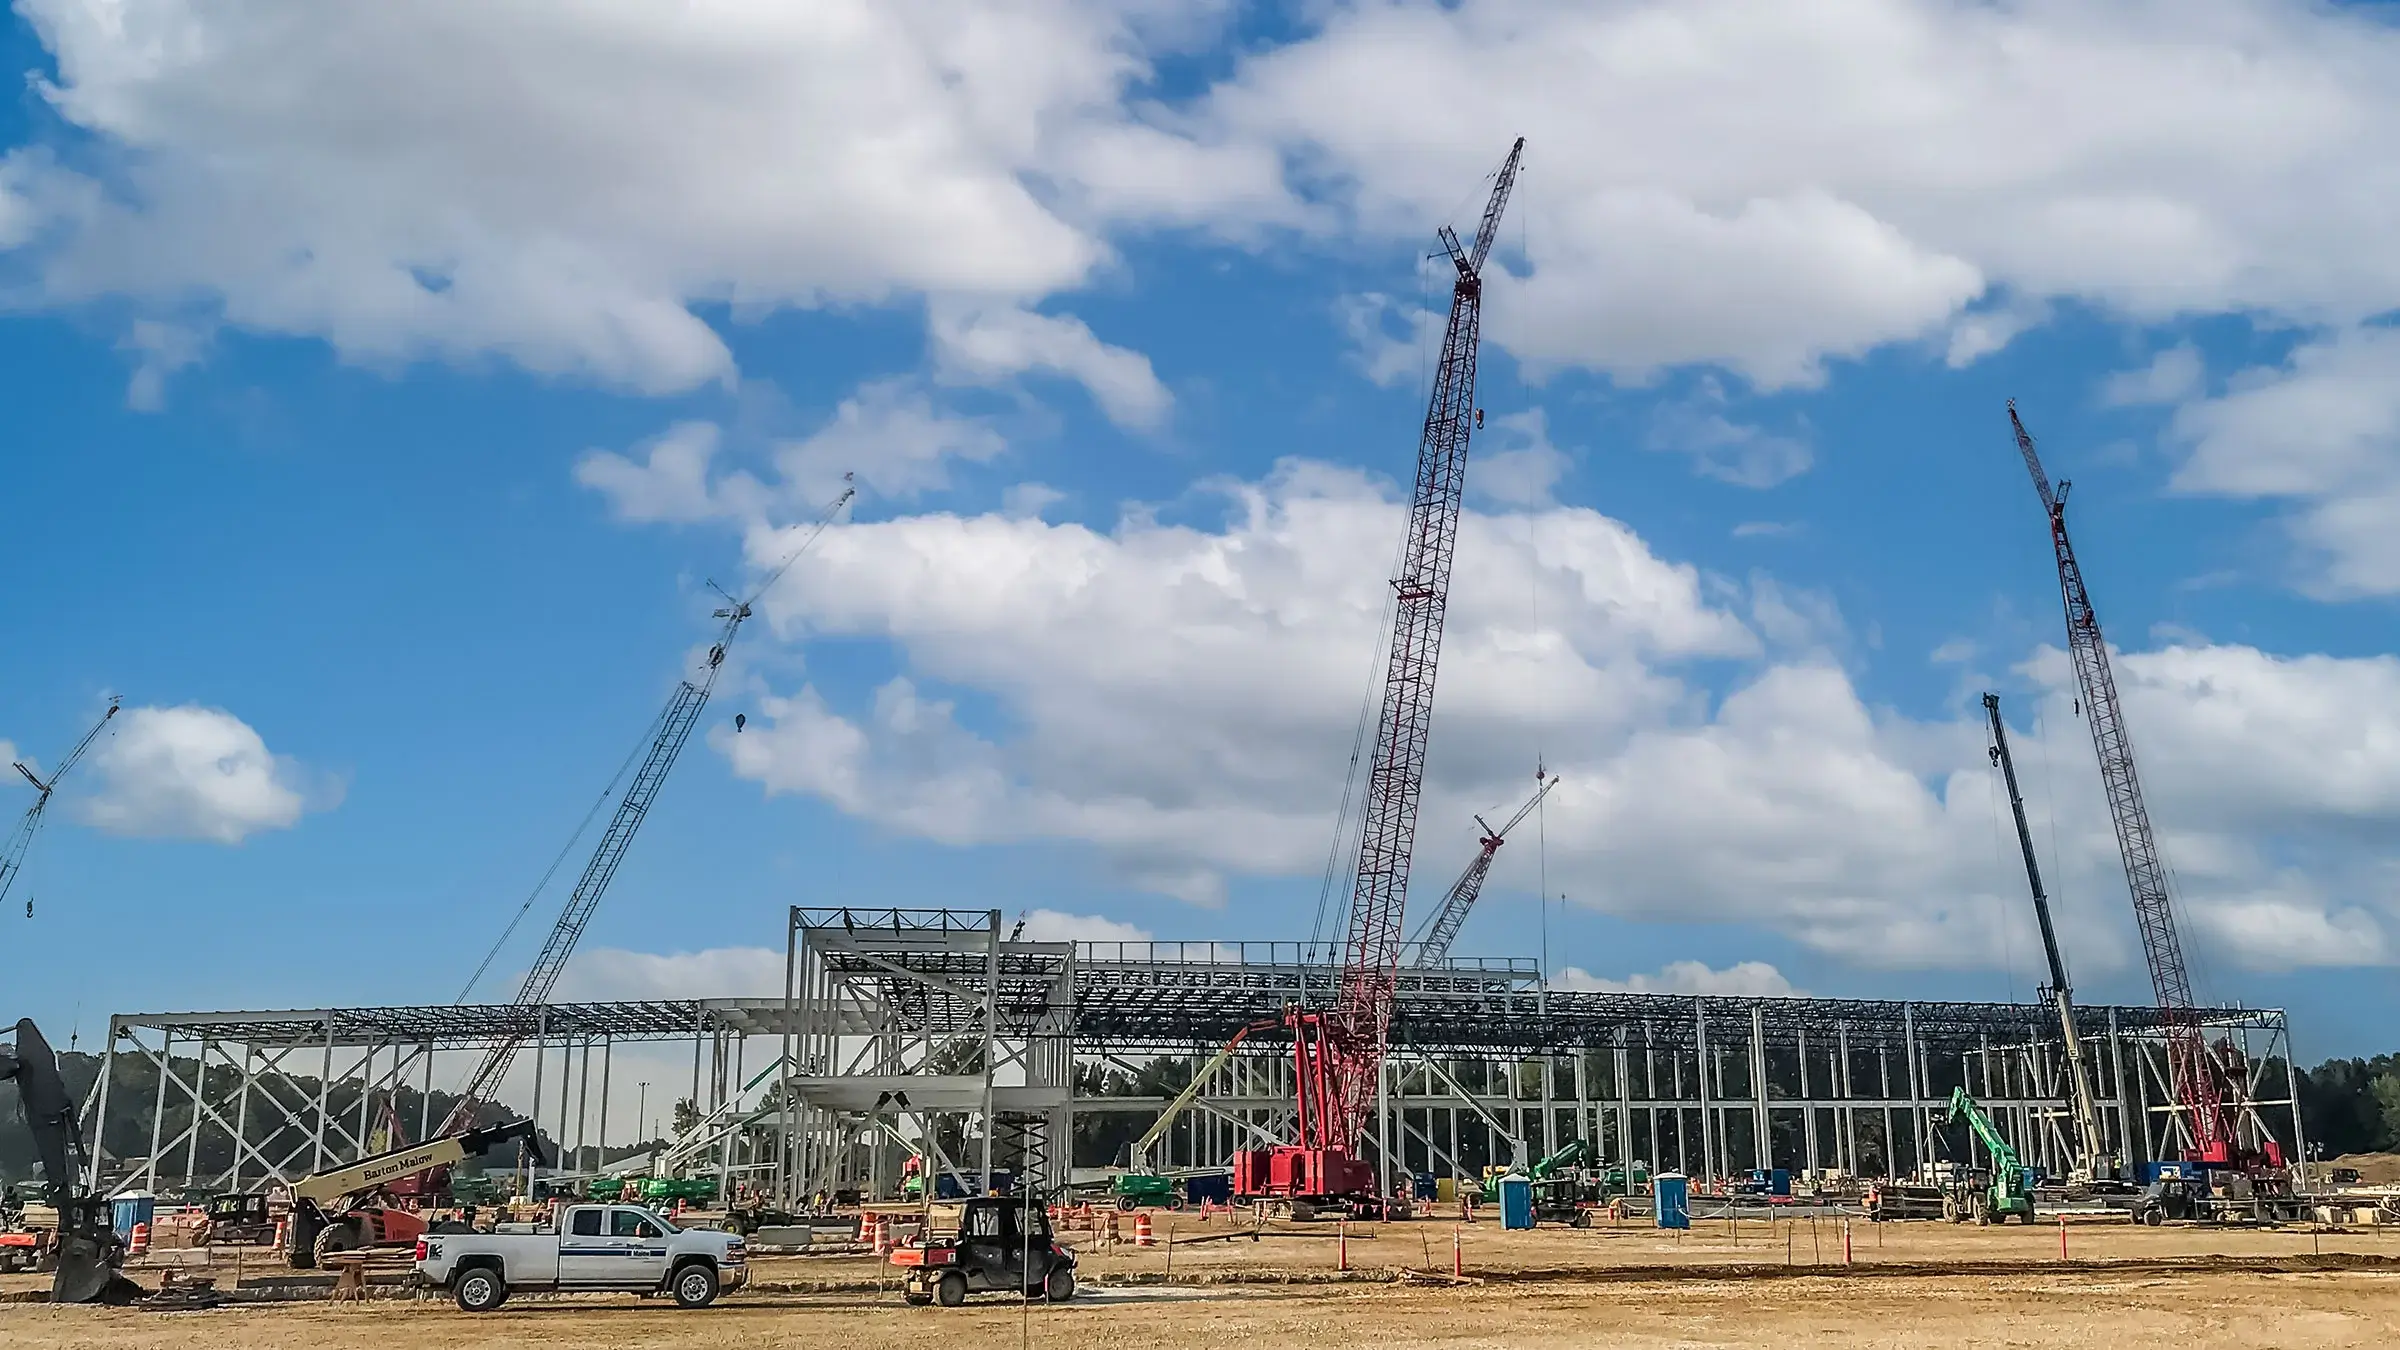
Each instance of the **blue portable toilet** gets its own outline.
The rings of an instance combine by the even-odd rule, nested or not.
[[[1676,1172],[1656,1174],[1652,1179],[1656,1225],[1660,1229],[1689,1230],[1690,1224],[1688,1177]]]
[[[146,1191],[115,1196],[112,1201],[112,1227],[119,1237],[129,1240],[135,1224],[151,1224],[154,1220],[156,1198]]]
[[[1530,1179],[1522,1174],[1508,1174],[1498,1179],[1502,1225],[1505,1230],[1529,1230],[1535,1227],[1532,1187]]]

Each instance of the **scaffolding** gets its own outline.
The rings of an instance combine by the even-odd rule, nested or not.
[[[1326,945],[1283,942],[1069,942],[1014,939],[996,910],[792,908],[787,916],[783,996],[618,1003],[116,1015],[86,1115],[98,1118],[118,1080],[151,1086],[149,1145],[94,1153],[92,1184],[153,1191],[265,1189],[370,1152],[377,1118],[413,1080],[421,1130],[428,1126],[434,1055],[522,1034],[531,1050],[531,1117],[569,1151],[607,1141],[610,1062],[617,1045],[690,1042],[693,1115],[660,1165],[721,1179],[781,1205],[895,1193],[912,1154],[937,1185],[978,1191],[1007,1171],[1054,1190],[1090,1169],[1125,1162],[1115,1147],[1152,1121],[1197,1065],[1246,1025],[1325,999],[1339,956]],[[1605,1159],[1719,1180],[1759,1166],[1899,1177],[1948,1155],[1937,1121],[1953,1087],[1965,1085],[2028,1162],[2064,1174],[2075,1151],[2063,1051],[2052,1005],[1601,992],[1548,987],[1529,958],[1450,958],[1422,968],[1404,952],[1391,1045],[1365,1150],[1389,1184],[1416,1173],[1469,1177],[1585,1138]],[[2192,1133],[2172,1090],[2165,1027],[2155,1008],[2094,1005],[2077,1009],[2106,1133],[2129,1162],[2177,1157]],[[1211,1078],[1153,1152],[1162,1167],[1218,1168],[1238,1146],[1287,1134],[1293,1097],[1287,1046],[1255,1036]],[[2200,1010],[2223,1061],[2244,1066],[2243,1128],[2262,1137],[2274,1118],[2299,1157],[2306,1151],[2282,1011],[2229,1007]]]

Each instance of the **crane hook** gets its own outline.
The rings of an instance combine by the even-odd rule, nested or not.
[[[737,735],[743,730],[746,724],[746,715],[741,713],[737,713],[734,719],[734,723]]]

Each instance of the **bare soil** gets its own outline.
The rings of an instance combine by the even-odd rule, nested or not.
[[[1214,1227],[1178,1217],[1173,1247],[1083,1246],[1084,1297],[1057,1307],[981,1297],[962,1310],[907,1307],[884,1285],[887,1269],[865,1255],[761,1258],[756,1287],[699,1314],[622,1296],[518,1297],[499,1313],[475,1318],[397,1290],[364,1304],[282,1300],[177,1314],[0,1302],[0,1350],[179,1350],[201,1344],[255,1350],[337,1350],[368,1339],[530,1350],[608,1345],[700,1350],[758,1347],[863,1347],[936,1333],[953,1346],[1151,1347],[1337,1347],[1348,1350],[1811,1344],[1866,1347],[1991,1346],[2358,1347],[2400,1345],[2400,1229],[2139,1229],[2119,1221],[2070,1221],[2067,1262],[2058,1258],[2059,1224],[1984,1229],[1933,1223],[1852,1224],[1851,1265],[1842,1265],[1841,1222],[1708,1221],[1680,1238],[1632,1225],[1502,1234],[1494,1226],[1423,1222],[1354,1229],[1343,1272],[1339,1240],[1321,1225],[1226,1241],[1186,1242]],[[1450,1281],[1452,1234],[1460,1234],[1468,1281]],[[38,1286],[32,1277],[0,1277],[0,1291]],[[244,1266],[253,1287],[263,1264],[253,1256]],[[230,1262],[212,1272],[230,1286]]]

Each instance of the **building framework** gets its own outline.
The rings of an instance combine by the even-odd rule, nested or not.
[[[1328,946],[1282,942],[1097,943],[1017,940],[994,910],[793,908],[788,915],[783,996],[518,1007],[435,1007],[122,1015],[110,1019],[108,1061],[86,1109],[96,1119],[120,1080],[150,1088],[148,1150],[121,1149],[92,1179],[123,1189],[262,1189],[368,1152],[397,1088],[436,1089],[434,1055],[525,1034],[532,1052],[532,1114],[548,1137],[574,1151],[607,1139],[612,1054],[617,1045],[689,1042],[695,1122],[677,1136],[666,1164],[736,1182],[787,1204],[835,1193],[893,1194],[910,1154],[971,1188],[998,1168],[1065,1185],[1078,1169],[1123,1162],[1112,1144],[1148,1122],[1198,1063],[1244,1026],[1325,997],[1339,958]],[[1951,1153],[1934,1120],[1955,1086],[1967,1087],[2030,1162],[2062,1172],[2074,1148],[2062,1049],[2051,1005],[1613,993],[1547,987],[1530,959],[1453,958],[1419,968],[1408,953],[1367,1153],[1386,1174],[1477,1175],[1484,1164],[1531,1160],[1574,1137],[1593,1141],[1605,1159],[1719,1179],[1756,1166],[1898,1176]],[[2165,1031],[2155,1008],[2092,1006],[2077,1009],[2110,1142],[2132,1161],[2175,1156],[2191,1136],[2170,1084]],[[1161,1166],[1217,1167],[1240,1145],[1287,1131],[1293,1095],[1287,1048],[1259,1035],[1210,1080],[1154,1152]],[[2202,1019],[2227,1061],[2259,1070],[2246,1092],[2245,1125],[2305,1149],[2281,1010],[2209,1007]]]

